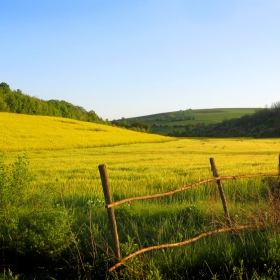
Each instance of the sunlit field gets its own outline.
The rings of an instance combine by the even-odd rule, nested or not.
[[[20,151],[41,150],[52,150],[65,149],[86,148],[95,147],[148,142],[159,142],[172,140],[167,138],[152,134],[143,134],[140,138],[139,133],[122,129],[99,124],[78,121],[70,119],[42,116],[33,116],[21,114],[4,113],[0,112],[0,152]]]
[[[207,139],[200,139],[184,139],[163,143],[153,143],[122,145],[111,147],[47,151],[31,151],[25,152],[30,162],[30,169],[36,174],[38,180],[44,182],[59,181],[61,186],[67,190],[66,195],[81,196],[102,195],[102,188],[98,168],[98,164],[106,164],[114,194],[129,196],[152,193],[169,190],[202,179],[212,177],[209,158],[214,157],[220,175],[236,175],[249,173],[277,172],[278,156],[280,149],[280,139]],[[6,153],[6,158],[13,158],[22,153]]]
[[[129,197],[166,192],[213,176],[208,158],[214,157],[220,176],[277,172],[280,147],[280,139],[211,139],[207,138],[187,139],[174,139],[161,137],[122,130],[115,134],[109,133],[116,128],[56,118],[41,117],[37,132],[26,132],[20,122],[24,117],[17,120],[19,131],[14,133],[10,130],[1,138],[14,139],[0,144],[4,162],[9,163],[14,162],[18,155],[27,155],[29,171],[37,177],[29,191],[40,195],[42,185],[47,185],[55,195],[55,204],[63,207],[71,219],[71,230],[76,238],[71,253],[83,255],[83,259],[69,258],[68,263],[80,268],[84,275],[109,277],[108,268],[113,262],[111,246],[107,224],[107,217],[98,166],[104,163],[107,167],[112,195],[114,201]],[[262,279],[257,277],[268,276],[272,279],[278,279],[280,258],[280,241],[278,223],[279,216],[274,204],[273,185],[261,178],[224,181],[223,183],[231,217],[236,225],[263,223],[267,229],[255,230],[248,233],[222,234],[209,237],[194,244],[168,250],[162,250],[144,254],[127,262],[122,272],[124,279],[199,279]],[[216,183],[212,182],[169,197],[125,204],[115,208],[120,237],[122,257],[129,255],[138,249],[166,243],[179,242],[205,232],[226,226],[221,203]],[[95,135],[104,131],[103,138],[81,146],[73,140],[81,136],[82,127],[84,133]],[[40,135],[42,141],[33,146],[24,139],[32,139]],[[59,139],[62,145],[53,149],[51,144],[59,145]],[[34,116],[33,130],[38,120]],[[92,127],[99,131],[90,131]],[[24,138],[25,132],[28,137]]]

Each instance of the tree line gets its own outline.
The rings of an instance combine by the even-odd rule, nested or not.
[[[11,90],[7,83],[3,82],[0,85],[0,112],[7,112],[24,114],[63,117],[82,121],[106,124],[120,127],[141,132],[151,132],[150,125],[139,121],[129,122],[125,119],[112,121],[104,120],[96,114],[93,110],[87,111],[82,107],[74,105],[68,102],[61,100],[50,100],[46,101],[38,98],[23,94],[21,90]],[[194,125],[190,124],[186,125],[183,132],[175,131],[169,133],[170,136],[193,137],[255,137],[259,138],[268,137],[280,137],[280,102],[275,102],[270,108],[258,109],[254,114],[223,121],[219,123],[207,125],[203,123],[198,123]]]
[[[22,92],[20,89],[15,90],[11,90],[9,85],[3,81],[0,85],[0,112],[8,112],[13,113],[34,115],[53,116],[73,119],[82,121],[105,124],[124,128],[141,132],[150,132],[150,126],[141,122],[128,123],[124,120],[122,121],[118,121],[114,120],[111,122],[107,120],[104,120],[96,114],[94,110],[87,111],[82,107],[74,105],[68,102],[61,100],[50,100],[46,101],[41,99],[24,94]]]
[[[15,90],[11,90],[8,84],[2,82],[0,85],[0,112],[9,112],[14,113],[35,115],[52,116],[68,118],[84,121],[98,123],[107,123],[93,111],[87,111],[82,107],[74,105],[65,101],[53,100],[46,101],[41,99],[24,94],[19,89]]]
[[[111,124],[115,126],[122,127],[127,129],[136,131],[141,132],[151,132],[151,128],[149,124],[146,124],[142,122],[138,121],[137,121],[130,123],[126,120],[124,118],[121,120],[115,120],[111,121]]]

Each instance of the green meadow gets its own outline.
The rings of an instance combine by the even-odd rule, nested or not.
[[[142,254],[125,262],[121,268],[111,273],[107,271],[114,263],[113,252],[98,165],[106,163],[113,199],[115,201],[130,197],[160,193],[176,189],[213,176],[210,167],[209,158],[214,156],[220,176],[277,172],[280,143],[279,139],[196,139],[179,139],[163,143],[146,143],[79,149],[28,151],[25,155],[29,171],[37,177],[31,182],[28,191],[38,196],[52,193],[52,202],[63,214],[58,223],[53,224],[60,234],[50,232],[57,240],[62,236],[66,244],[59,240],[50,246],[40,246],[46,252],[39,254],[40,258],[47,259],[44,265],[38,261],[36,270],[24,272],[25,277],[38,277],[38,271],[47,279],[67,279],[96,279],[235,279],[278,279],[280,258],[279,211],[275,202],[278,198],[273,194],[278,182],[273,178],[261,178],[224,181],[223,184],[231,216],[236,226],[253,225],[254,229],[231,233],[222,233],[203,238],[194,243],[180,247],[153,251]],[[216,183],[211,182],[177,194],[173,196],[123,204],[115,208],[121,246],[122,258],[137,250],[151,246],[184,241],[208,231],[226,227],[226,223]],[[5,153],[3,161],[7,164],[17,162],[18,152]],[[30,244],[22,248],[24,254],[16,257],[21,259],[35,250]],[[51,246],[56,246],[55,250],[60,253],[54,258],[48,257]],[[20,273],[23,268],[19,266],[13,274]],[[25,239],[18,233],[17,239]]]
[[[219,123],[225,120],[228,120],[234,118],[239,118],[245,115],[250,115],[255,114],[256,108],[219,108],[215,109],[188,109],[177,111],[157,114],[145,116],[140,116],[136,118],[131,118],[123,119],[121,120],[130,123],[137,122],[141,122],[151,126],[151,132],[158,134],[166,135],[171,132],[176,131],[181,132],[185,130],[185,126],[192,125],[204,124],[205,125]]]
[[[220,176],[227,176],[278,172],[279,139],[229,138],[225,139],[205,138],[179,139],[125,130],[120,128],[101,126],[92,131],[94,124],[80,122],[70,123],[60,119],[45,117],[36,123],[36,116],[26,116],[19,122],[14,114],[5,114],[2,120],[2,136],[0,164],[0,186],[1,194],[0,231],[2,243],[2,279],[9,279],[279,279],[280,243],[279,228],[280,218],[278,177],[272,176],[222,181],[232,227],[228,227],[216,182],[209,182],[169,196],[125,203],[114,208],[116,216],[122,259],[141,249],[166,244],[172,244],[192,239],[193,243],[182,246],[149,251],[130,258],[115,270],[108,272],[115,262],[111,237],[98,166],[106,164],[113,202],[132,197],[168,192],[213,177],[209,159],[214,158]],[[6,124],[7,119],[17,133],[15,138]],[[42,149],[27,146],[29,138]],[[78,126],[84,127],[77,136],[72,129]],[[22,122],[28,124],[29,130],[24,131],[21,126]],[[56,136],[52,145],[46,134]],[[16,143],[16,149],[7,143]],[[35,129],[39,122],[40,128]],[[72,140],[76,137],[78,143]]]

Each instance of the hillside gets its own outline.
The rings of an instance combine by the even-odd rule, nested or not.
[[[221,108],[217,109],[190,109],[163,113],[124,119],[111,121],[113,124],[126,127],[131,126],[142,125],[144,129],[149,130],[153,133],[164,135],[172,134],[178,136],[186,130],[186,127],[193,127],[201,125],[206,125],[218,123],[228,119],[239,118],[245,115],[249,115],[253,114],[257,110],[254,108]]]
[[[66,118],[86,122],[96,123],[116,126],[139,132],[151,132],[155,134],[182,137],[240,137],[280,137],[280,123],[279,102],[272,105],[272,108],[261,109],[251,108],[226,108],[204,109],[190,109],[156,114],[110,121],[105,121],[92,110],[88,112],[83,108],[62,100],[51,100],[45,101],[22,93],[21,90],[11,90],[8,84],[2,82],[0,85],[0,112],[4,112],[42,116],[52,116]]]
[[[177,133],[169,134],[175,136],[191,136],[198,137],[196,136],[211,137],[254,137],[259,138],[276,137],[280,137],[280,103],[278,102],[273,104],[271,108],[259,109],[253,114],[249,115],[245,115],[239,118],[234,118],[229,120],[225,120],[220,123],[205,125],[201,124],[194,126],[185,127],[185,131],[180,134]]]
[[[106,125],[86,122],[57,117],[39,116],[34,116],[22,114],[6,113],[1,112],[0,115],[0,152],[20,151],[39,150],[52,150],[67,149],[84,148],[110,146],[138,143],[164,142],[173,140],[173,138],[152,134],[142,133],[114,127]]]
[[[180,137],[253,137],[257,138],[274,137],[280,137],[280,102],[276,102],[269,108],[260,109],[248,108],[240,108],[214,109],[192,110],[191,109],[184,111],[171,112],[135,118],[124,119],[117,121],[119,125],[131,125],[138,122],[138,126],[143,125],[149,128],[151,132],[159,134]]]

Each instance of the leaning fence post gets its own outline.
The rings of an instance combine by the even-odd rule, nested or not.
[[[107,208],[107,212],[109,221],[109,224],[112,236],[113,244],[113,248],[115,260],[116,262],[120,261],[121,257],[120,250],[118,233],[116,220],[113,206],[112,208]],[[106,165],[103,164],[98,166],[102,183],[102,184],[106,205],[111,204],[112,202],[107,171],[106,169]]]
[[[225,217],[228,225],[230,228],[232,225],[228,209],[226,199],[224,192],[223,187],[220,180],[215,181],[217,182],[218,187],[220,195],[222,201],[223,207],[225,213]],[[219,177],[219,175],[216,167],[215,164],[214,158],[210,158],[211,170],[212,172],[214,177]]]

